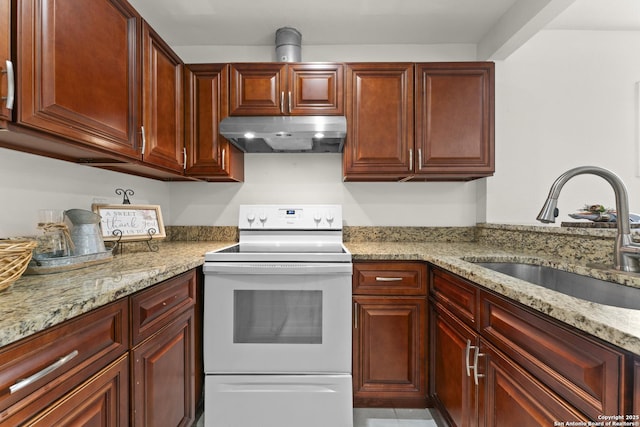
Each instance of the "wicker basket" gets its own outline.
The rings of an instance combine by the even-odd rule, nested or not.
[[[14,239],[0,239],[0,291],[4,290],[13,284],[25,271],[32,256],[32,251],[36,246],[36,242],[32,240]]]

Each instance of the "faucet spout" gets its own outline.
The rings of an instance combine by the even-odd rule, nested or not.
[[[617,235],[614,250],[614,261],[616,269],[636,272],[640,271],[640,245],[633,242],[630,231],[628,193],[622,180],[614,173],[606,169],[594,166],[582,166],[568,170],[557,178],[552,185],[549,195],[536,219],[544,223],[553,223],[558,215],[557,202],[560,193],[563,187],[569,180],[578,175],[585,174],[595,175],[604,178],[612,187],[615,194],[617,222]]]

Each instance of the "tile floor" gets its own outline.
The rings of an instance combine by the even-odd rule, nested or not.
[[[354,411],[354,427],[436,427],[436,424],[432,417],[428,409],[393,409],[371,408],[356,408]],[[197,423],[194,427],[203,427],[203,417]]]

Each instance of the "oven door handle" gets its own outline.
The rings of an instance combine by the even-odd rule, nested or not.
[[[346,274],[351,275],[353,270],[352,263],[347,262],[337,263],[307,263],[303,262],[297,263],[262,262],[206,262],[203,267],[204,274],[219,275],[223,274],[226,275],[342,275]]]

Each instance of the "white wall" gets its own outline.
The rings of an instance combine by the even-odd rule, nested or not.
[[[635,84],[640,80],[640,32],[604,32],[546,30],[539,33],[506,60],[496,63],[496,175],[487,179],[487,222],[533,223],[555,178],[568,169],[583,165],[595,165],[610,169],[621,177],[629,190],[631,212],[640,212],[640,179],[638,175],[638,103]],[[566,185],[559,198],[560,220],[570,220],[566,215],[587,204],[599,203],[615,208],[613,192],[607,183],[599,177],[578,176]]]
[[[135,193],[131,198],[132,203],[161,205],[164,215],[170,215],[169,190],[166,183],[104,170],[97,169],[61,161],[0,148],[0,238],[37,234],[38,209],[68,209],[72,208],[91,209],[91,204],[95,201],[103,203],[122,203],[122,197],[115,194],[115,188],[133,189]]]

